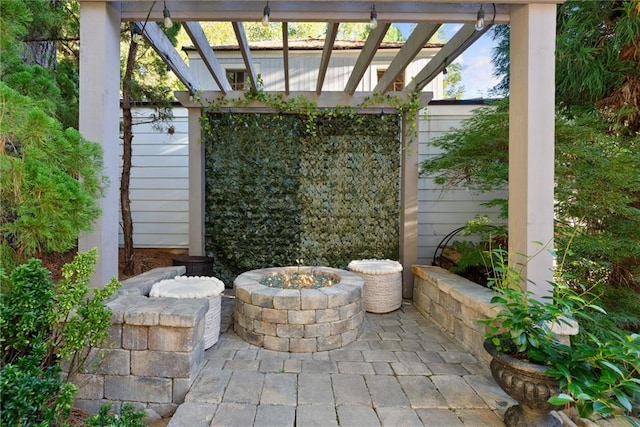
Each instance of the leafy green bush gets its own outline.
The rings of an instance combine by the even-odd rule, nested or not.
[[[556,247],[567,254],[567,269],[578,282],[599,282],[628,287],[640,270],[640,189],[640,141],[609,134],[606,120],[596,114],[583,113],[569,118],[558,115],[556,121],[556,163],[555,167],[556,229]],[[433,176],[436,182],[445,187],[464,185],[473,190],[484,192],[507,188],[508,170],[508,100],[504,100],[491,107],[484,108],[463,124],[461,128],[434,141],[434,145],[442,150],[442,154],[421,163],[421,174]],[[507,214],[507,200],[498,199],[491,203],[501,206],[503,215]],[[566,250],[571,239],[571,251]]]
[[[111,410],[111,404],[106,404],[102,406],[97,414],[89,418],[85,422],[85,427],[143,427],[146,425],[141,421],[145,416],[145,411],[137,411],[129,404],[123,405],[118,415],[109,411]]]
[[[50,272],[43,267],[40,260],[32,259],[14,269],[10,274],[11,291],[0,299],[0,348],[2,352],[0,378],[0,420],[7,425],[29,425],[34,423],[55,424],[68,413],[72,405],[76,387],[65,381],[60,368],[65,363],[67,379],[81,369],[91,349],[107,337],[112,313],[104,303],[115,293],[120,284],[113,278],[103,289],[94,289],[89,296],[89,286],[97,256],[97,249],[86,252],[78,254],[74,260],[63,267],[63,279],[56,284],[51,280]]]

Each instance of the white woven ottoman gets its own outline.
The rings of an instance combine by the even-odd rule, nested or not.
[[[349,270],[358,274],[365,280],[364,290],[365,304],[365,308],[367,312],[378,313],[387,313],[396,310],[401,306],[402,300],[402,266],[399,262],[391,260],[354,260],[349,263],[348,268]]]
[[[215,344],[219,338],[220,328],[221,295],[225,288],[224,283],[217,278],[204,276],[178,276],[172,279],[162,280],[154,284],[150,292],[150,297],[191,298],[205,298],[209,300],[209,309],[205,316],[205,322],[204,339],[205,349],[209,348]]]

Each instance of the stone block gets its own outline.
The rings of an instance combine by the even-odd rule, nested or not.
[[[304,325],[300,325],[278,324],[277,327],[277,336],[287,338],[304,338]]]
[[[104,376],[95,374],[74,374],[71,381],[79,388],[76,394],[76,399],[85,399],[100,400],[104,398]]]
[[[244,314],[244,305],[248,303],[246,303],[240,300],[236,297],[234,301],[234,313],[239,314]]]
[[[288,310],[288,323],[300,325],[301,324],[311,324],[315,323],[316,315],[316,310]]]
[[[342,347],[356,340],[359,335],[359,331],[356,327],[356,329],[352,329],[348,330],[341,334],[342,343]]]
[[[85,365],[86,371],[90,373],[112,375],[130,375],[130,351],[122,349],[110,349],[94,348],[91,351]]]
[[[452,316],[456,318],[460,318],[461,314],[461,309],[460,302],[449,295],[446,296],[441,294],[441,302],[445,310]]]
[[[289,351],[294,353],[309,352],[315,352],[317,348],[317,338],[291,338],[289,341]]]
[[[340,320],[333,322],[331,322],[331,335],[339,335],[346,331],[349,320],[350,319],[346,319],[344,320]]]
[[[172,390],[172,403],[183,403],[186,395],[189,391],[193,383],[195,378],[191,377],[189,378],[177,378],[173,379]]]
[[[236,316],[236,323],[244,328],[248,330],[252,330],[253,328],[253,320],[247,316],[243,314],[242,315],[238,314]]]
[[[251,305],[259,306],[265,308],[274,308],[274,297],[283,290],[261,286],[255,289],[252,293],[251,300]]]
[[[361,310],[360,305],[361,307],[360,301],[356,302],[353,302],[339,308],[340,315],[340,319],[346,319],[351,317]]]
[[[148,298],[143,296],[137,295],[122,297],[117,297],[106,304],[111,311],[111,324],[120,324],[124,323],[124,318],[126,311],[133,307],[146,303]]]
[[[250,344],[254,344],[253,345],[262,347],[264,343],[265,337],[265,335],[263,334],[250,331],[246,330],[243,339]]]
[[[317,351],[323,351],[332,350],[338,348],[342,346],[342,339],[341,335],[334,335],[327,337],[318,337],[317,340],[318,341],[317,346]]]
[[[264,336],[263,346],[265,349],[285,352],[289,352],[289,338],[279,337],[268,336]]]
[[[262,320],[267,322],[280,324],[284,323],[288,323],[288,315],[287,310],[281,310],[270,308],[262,308]]]
[[[330,323],[317,323],[313,324],[305,325],[304,336],[308,338],[315,337],[325,337],[331,335],[331,327]]]
[[[348,330],[357,329],[363,324],[365,313],[364,315],[364,311],[360,311],[347,320],[347,324],[346,329]]]
[[[243,308],[243,314],[249,318],[255,320],[262,320],[262,308],[251,304],[245,304]]]
[[[101,408],[103,406],[107,404],[111,405],[112,410],[118,410],[120,406],[120,402],[106,399],[88,399],[76,398],[73,403],[73,407],[91,414],[97,414]]]
[[[200,369],[204,362],[204,352],[201,346],[193,352],[141,351],[131,351],[131,374],[139,376],[169,378],[188,378]]]
[[[273,298],[273,308],[277,309],[292,310],[300,310],[301,306],[300,299],[300,291],[292,289],[280,289],[277,293]]]
[[[316,323],[327,323],[336,321],[340,320],[340,315],[339,308],[330,308],[324,309],[316,310]]]
[[[252,293],[260,289],[265,287],[256,283],[254,284],[243,284],[239,286],[236,283],[235,290],[235,294],[236,300],[242,302],[252,304]]]
[[[147,377],[133,376],[115,376],[107,375],[105,378],[105,398],[114,400],[138,402],[171,403],[172,399],[172,380],[168,378]]]
[[[316,289],[303,289],[300,291],[301,299],[301,310],[314,309],[324,309],[328,308],[327,295],[324,293]]]
[[[327,288],[321,288],[320,292],[327,294],[327,308],[334,308],[343,306],[349,303],[350,296],[348,292],[342,289],[338,285],[333,287]]]
[[[202,339],[204,328],[204,322],[202,321],[195,327],[165,327],[161,326],[149,328],[149,338],[148,349],[154,351],[183,352],[189,352],[194,350]]]
[[[157,413],[161,417],[167,418],[172,416],[176,411],[179,406],[179,403],[149,403],[147,406],[148,409],[152,410]]]
[[[103,341],[102,347],[107,348],[122,348],[122,324],[111,324],[108,329],[108,336],[104,342]]]
[[[179,298],[159,313],[159,324],[163,326],[183,328],[194,327],[204,318],[209,308],[209,301],[205,299]]]
[[[143,326],[124,324],[121,329],[122,329],[122,348],[130,350],[145,350],[148,348],[148,344],[149,326]]]
[[[139,295],[145,296],[149,295],[152,286],[159,281],[167,279],[170,279],[183,274],[187,271],[185,266],[171,266],[169,267],[164,267],[156,268],[130,278],[122,282],[122,287],[118,290],[118,295],[122,294],[133,295],[135,291]]]
[[[276,325],[277,324],[258,320],[253,321],[253,328],[256,333],[267,335],[276,336],[277,334],[276,329]]]
[[[126,310],[124,314],[124,322],[128,324],[135,325],[146,326],[159,325],[160,312],[176,301],[174,298],[144,298],[144,301],[137,305],[131,307]]]

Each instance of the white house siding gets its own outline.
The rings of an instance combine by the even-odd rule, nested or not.
[[[131,194],[134,224],[134,246],[141,247],[188,248],[188,234],[189,230],[188,215],[187,113],[185,108],[175,108],[173,123],[176,132],[172,135],[166,133],[166,125],[161,131],[148,124],[135,126]],[[462,189],[443,191],[435,186],[431,178],[419,178],[419,190],[418,263],[430,265],[436,247],[447,234],[479,214],[495,215],[497,210],[483,207],[482,203],[504,194],[479,194]],[[459,126],[462,120],[469,117],[471,113],[479,105],[443,104],[434,103],[429,106],[419,125],[419,162],[437,154],[436,149],[430,145],[430,141]]]
[[[419,178],[418,187],[418,201],[419,205],[418,224],[418,263],[423,264],[431,264],[436,249],[438,245],[446,235],[478,215],[487,215],[493,218],[497,218],[498,209],[481,206],[481,204],[497,197],[506,197],[505,193],[498,192],[481,194],[461,188],[453,188],[445,191],[434,184],[433,179],[428,177]],[[438,150],[430,144],[432,140],[460,126],[462,120],[471,116],[472,112],[479,104],[474,105],[455,103],[436,103],[428,105],[427,112],[427,117],[422,119],[419,124],[419,162],[423,161],[438,154]]]
[[[289,67],[290,91],[315,91],[320,63],[320,51],[292,50],[289,53]],[[272,91],[285,91],[282,51],[252,51],[253,62],[256,73],[260,74],[265,90]],[[339,50],[332,53],[323,86],[323,91],[343,91],[356,62],[358,51]],[[377,68],[387,68],[398,50],[380,50],[375,56],[359,84],[356,91],[372,91],[378,81],[376,72]],[[219,90],[217,85],[196,51],[188,51],[189,65],[194,75],[203,90]],[[407,67],[405,71],[405,82],[407,83],[424,67],[437,51],[437,49],[425,49]],[[225,69],[245,69],[244,64],[237,51],[218,51],[216,56],[221,64]],[[434,99],[441,99],[443,95],[441,74],[423,89],[434,93]]]
[[[188,208],[188,135],[187,110],[183,108],[174,108],[174,118],[169,124],[155,125],[147,123],[135,125],[133,129],[134,134],[130,190],[132,213],[134,224],[134,246],[141,248],[149,247],[162,248],[187,248],[189,239]],[[134,113],[135,121],[144,121],[154,110],[147,108],[137,108]],[[168,125],[173,125],[174,134],[168,133]],[[118,240],[123,244],[122,229]]]

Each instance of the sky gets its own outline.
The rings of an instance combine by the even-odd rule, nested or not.
[[[498,83],[498,79],[493,76],[493,70],[491,62],[491,58],[492,50],[495,44],[492,38],[490,30],[481,37],[461,55],[454,61],[462,63],[462,79],[461,83],[464,87],[464,94],[462,99],[469,99],[483,97],[487,99],[489,90]],[[448,24],[444,26],[444,34],[447,40],[454,35],[461,25],[452,25]],[[409,37],[412,24],[395,24],[400,30],[405,38]]]

